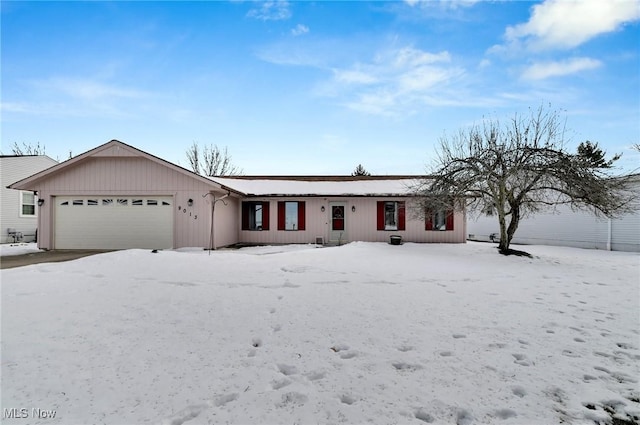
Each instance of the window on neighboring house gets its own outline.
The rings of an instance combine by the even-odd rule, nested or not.
[[[36,198],[34,192],[21,191],[21,197],[20,216],[27,217],[32,217],[36,215],[36,208],[35,210]]]
[[[305,230],[305,201],[280,201],[278,204],[278,230]]]
[[[90,206],[97,206],[98,204],[98,200],[96,199],[88,199],[87,201],[87,205]]]
[[[405,212],[405,201],[377,201],[377,230],[405,230],[406,225]]]
[[[255,202],[242,202],[242,230],[269,230],[269,202]]]
[[[437,231],[454,230],[454,214],[453,210],[437,210],[439,211],[431,212],[427,211],[425,214],[425,230],[430,231],[430,230]]]

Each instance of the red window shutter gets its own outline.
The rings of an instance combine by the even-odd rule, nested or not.
[[[285,230],[285,202],[281,201],[278,201],[278,207],[277,214],[278,214],[277,218],[278,222],[277,221],[278,230]]]
[[[429,210],[425,210],[425,230],[429,231],[432,230],[433,230],[433,216],[432,211]]]
[[[377,204],[377,230],[385,230],[385,212],[384,210],[385,206],[385,202],[383,201],[378,201]]]
[[[454,230],[454,211],[452,210],[448,210],[446,214],[446,230]]]
[[[398,230],[405,230],[406,222],[405,207],[405,203],[404,201],[402,202],[397,202],[398,214]]]
[[[302,201],[298,203],[298,230],[305,230],[305,203],[306,202]]]
[[[242,230],[249,230],[249,209],[250,203],[246,202],[242,202]]]
[[[262,202],[262,229],[265,230],[269,230],[269,207],[270,203],[268,201],[266,202]]]

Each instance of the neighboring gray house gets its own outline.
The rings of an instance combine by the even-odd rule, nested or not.
[[[635,212],[615,218],[599,217],[594,213],[586,211],[572,211],[569,206],[558,206],[555,211],[542,212],[521,220],[512,242],[516,244],[535,245],[549,245],[596,249],[635,252],[640,252],[640,205],[636,205]],[[493,238],[497,241],[499,237],[499,228],[497,216],[489,210],[479,216],[470,215],[467,222],[468,240],[481,241],[489,241]],[[632,189],[640,194],[640,175],[632,183]]]
[[[0,194],[0,243],[35,240],[37,225],[37,198],[32,191],[9,190],[6,186],[18,180],[25,178],[57,164],[56,161],[45,155],[25,155],[23,156],[0,156],[0,183],[2,187]]]

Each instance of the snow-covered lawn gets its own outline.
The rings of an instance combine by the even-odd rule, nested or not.
[[[640,373],[640,258],[637,254],[536,246],[523,247],[535,258],[499,256],[492,244],[470,243],[461,245],[354,243],[345,246],[319,249],[309,246],[267,247],[208,253],[198,250],[164,251],[131,250],[97,255],[65,263],[49,263],[2,271],[2,405],[4,416],[26,412],[30,419],[8,419],[4,423],[119,424],[163,423],[168,424],[422,424],[426,423],[497,424],[611,423],[610,412],[629,421],[640,416],[638,381]],[[36,422],[32,408],[56,416]]]

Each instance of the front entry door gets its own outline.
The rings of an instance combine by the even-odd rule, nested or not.
[[[329,208],[330,218],[330,242],[342,244],[348,241],[346,229],[346,217],[345,213],[346,209],[346,203],[342,202],[330,202]]]

